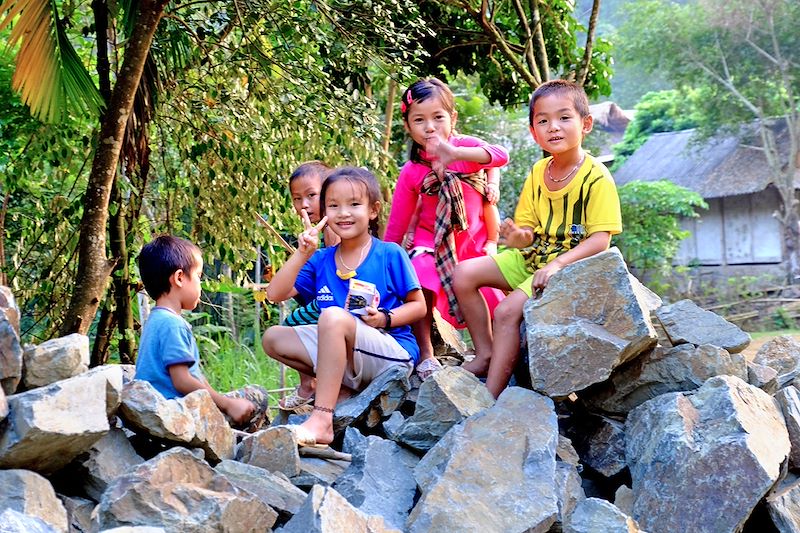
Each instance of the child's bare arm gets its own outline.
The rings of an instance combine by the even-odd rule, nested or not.
[[[419,219],[419,217],[422,207],[422,197],[420,196],[417,201],[417,203],[406,233],[404,235],[401,245],[405,250],[410,250],[413,246],[415,234]]]
[[[395,327],[409,325],[423,318],[427,311],[425,300],[421,289],[416,289],[409,292],[404,300],[404,304],[394,309],[390,310],[391,314],[391,327]],[[387,318],[384,313],[379,311],[373,307],[367,307],[367,314],[361,316],[362,320],[367,324],[376,328],[383,328],[387,326]]]
[[[499,200],[499,191],[500,173],[499,168],[493,167],[486,170],[487,174],[486,199],[491,205],[496,205]],[[499,222],[499,214],[498,216],[498,224]]]
[[[188,394],[196,390],[204,389],[208,391],[217,407],[237,423],[245,422],[251,415],[256,406],[251,402],[243,398],[229,398],[217,392],[204,380],[199,379],[190,373],[188,364],[176,364],[168,367],[169,374],[174,387],[179,392],[184,395]]]
[[[554,259],[535,273],[532,285],[534,289],[542,289],[546,287],[549,280],[554,274],[566,266],[584,258],[592,256],[607,249],[609,245],[611,236],[609,232],[600,231],[592,234],[587,238],[575,247]]]
[[[327,222],[327,216],[323,218],[316,226],[312,225],[306,212],[302,211],[303,222],[305,229],[298,237],[298,248],[284,265],[275,273],[266,290],[268,300],[272,302],[281,302],[297,294],[294,286],[297,276],[301,269],[318,248],[319,238],[319,233]]]

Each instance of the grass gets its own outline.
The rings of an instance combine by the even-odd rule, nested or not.
[[[753,340],[766,337],[772,337],[784,335],[800,335],[800,329],[794,328],[792,329],[784,329],[768,331],[749,332]]]

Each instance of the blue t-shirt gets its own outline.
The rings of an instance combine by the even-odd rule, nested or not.
[[[371,248],[363,262],[357,268],[355,278],[375,284],[380,296],[380,307],[391,310],[401,306],[410,291],[421,288],[415,272],[407,255],[397,244],[385,242],[373,237]],[[335,251],[339,249],[338,245],[318,250],[308,261],[300,271],[294,285],[300,296],[306,301],[316,299],[321,309],[332,306],[344,307],[349,289],[349,280],[342,280],[336,273]],[[409,325],[390,328],[389,332],[408,353],[416,363],[419,357],[419,348]]]
[[[176,364],[189,364],[189,372],[199,379],[203,379],[199,364],[199,351],[188,321],[165,307],[155,307],[150,314],[142,330],[139,350],[136,363],[136,379],[148,381],[167,399],[184,396],[175,389],[168,370],[169,366]]]

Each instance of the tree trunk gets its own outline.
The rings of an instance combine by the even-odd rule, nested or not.
[[[108,357],[108,351],[110,344],[110,334],[114,327],[113,319],[114,315],[112,311],[108,306],[109,302],[102,308],[100,317],[90,359],[90,367],[92,368],[106,364]]]
[[[120,336],[118,347],[120,362],[124,364],[133,364],[135,360],[135,348],[133,312],[131,302],[130,278],[128,264],[128,255],[126,239],[126,221],[122,198],[117,184],[118,180],[113,180],[110,204],[116,206],[110,219],[110,249],[117,265],[114,272],[112,287],[115,304],[115,314]]]
[[[83,201],[84,210],[80,230],[79,254],[77,279],[65,318],[60,329],[62,336],[74,332],[87,334],[115,263],[106,256],[106,228],[111,187],[116,174],[123,138],[133,102],[154,35],[166,4],[167,0],[140,0],[137,20],[126,49],[122,66],[108,107],[103,118],[92,169]]]
[[[595,33],[598,19],[601,0],[594,0],[588,28],[587,32],[586,43],[584,52],[584,56],[579,67],[576,77],[576,83],[582,86],[584,85],[588,76],[592,52]]]

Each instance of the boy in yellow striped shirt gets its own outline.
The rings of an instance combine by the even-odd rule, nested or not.
[[[500,239],[509,249],[497,255],[466,260],[457,266],[454,277],[454,288],[475,347],[475,358],[463,366],[478,376],[486,376],[486,386],[496,398],[508,384],[519,354],[519,332],[525,301],[546,287],[550,277],[565,266],[609,248],[611,236],[622,231],[619,200],[613,179],[605,166],[583,150],[581,141],[591,131],[593,123],[586,94],[580,85],[564,80],[554,80],[539,86],[532,96],[529,109],[530,130],[535,141],[551,156],[538,161],[525,181],[513,220],[506,219],[501,226]],[[489,286],[511,292],[495,309],[493,326],[485,302],[478,288]]]

